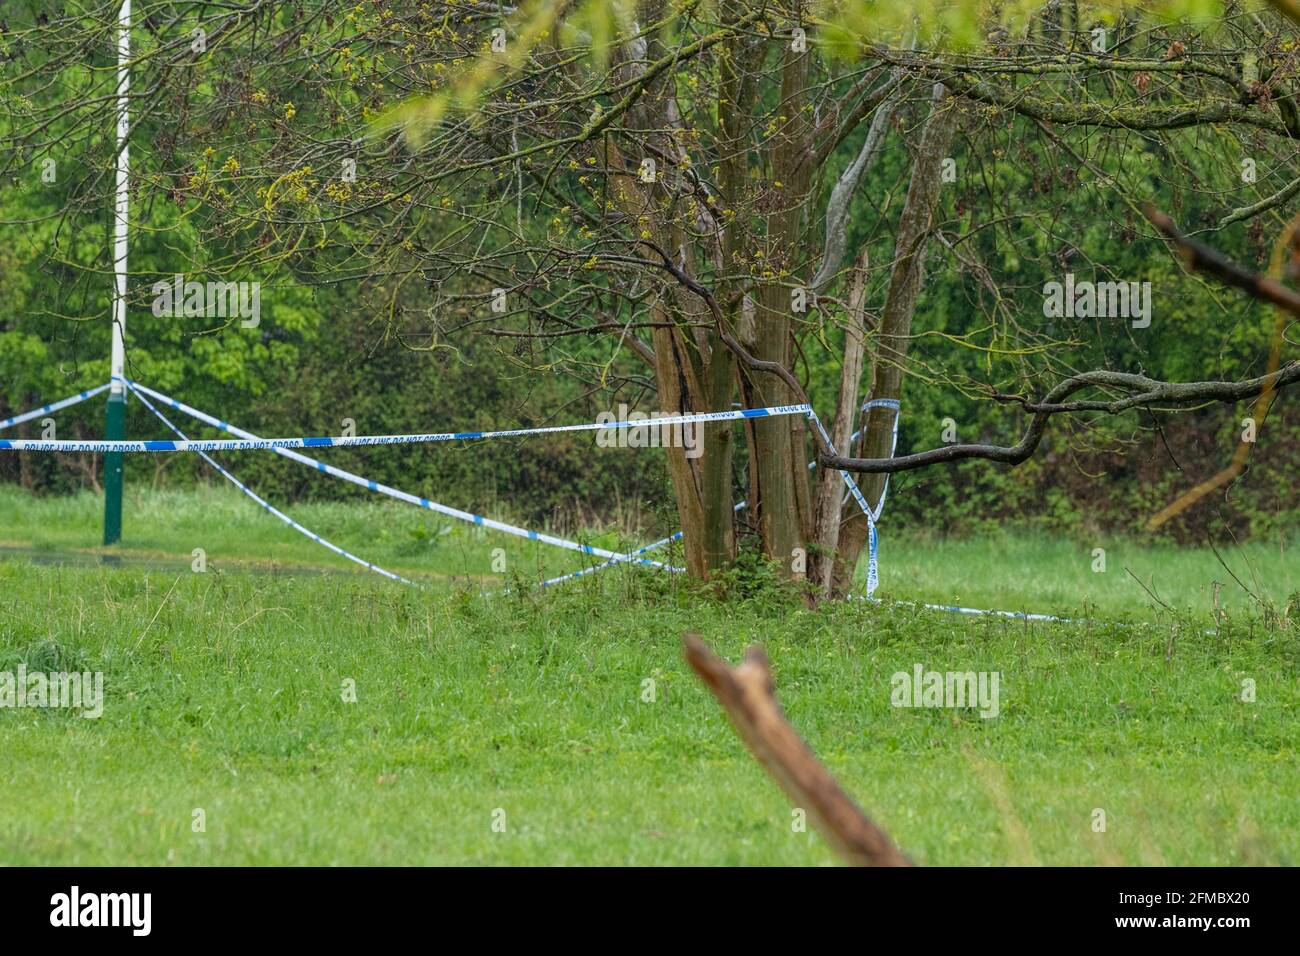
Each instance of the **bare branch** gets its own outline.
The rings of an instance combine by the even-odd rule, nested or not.
[[[1216,228],[1221,229],[1237,222],[1244,221],[1287,202],[1300,191],[1300,178],[1297,178],[1280,190],[1252,204],[1246,206],[1235,208],[1218,222]]]
[[[758,645],[747,649],[744,662],[734,669],[716,655],[698,636],[689,632],[683,635],[684,657],[719,702],[749,749],[798,808],[804,809],[823,837],[848,863],[865,866],[912,866],[912,862],[895,846],[886,833],[873,823],[843,790],[787,720],[774,695],[774,684],[764,651]]]
[[[822,263],[809,285],[816,294],[822,292],[845,260],[848,232],[848,217],[852,200],[864,176],[871,168],[880,154],[891,122],[901,98],[897,92],[891,92],[877,107],[863,144],[856,158],[841,174],[832,190],[825,212],[824,249]]]
[[[1051,390],[1042,402],[1034,403],[1010,396],[992,395],[997,400],[1019,402],[1035,415],[1020,442],[1012,446],[985,444],[957,444],[888,459],[867,459],[820,455],[819,462],[826,467],[871,474],[903,472],[938,464],[973,459],[983,459],[1016,466],[1027,460],[1038,447],[1050,417],[1056,414],[1090,411],[1118,414],[1137,408],[1173,405],[1191,405],[1212,402],[1229,403],[1254,398],[1300,381],[1300,362],[1293,362],[1276,371],[1250,380],[1234,382],[1220,381],[1173,383],[1158,381],[1136,374],[1100,370],[1082,373],[1066,379]],[[1125,398],[1110,401],[1087,400],[1065,401],[1070,395],[1089,387],[1113,388],[1130,393]]]

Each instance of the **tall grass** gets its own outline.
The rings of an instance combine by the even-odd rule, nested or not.
[[[1300,562],[1292,554],[1297,542],[1255,540],[1211,549],[1153,545],[1111,536],[1084,541],[1011,531],[957,540],[885,523],[880,539],[881,592],[886,598],[1084,617],[1100,614],[1153,622],[1182,616],[1211,628],[1227,616],[1300,614]],[[434,585],[497,587],[511,581],[537,580],[593,563],[589,558],[473,526],[396,502],[380,499],[357,502],[310,502],[282,509],[323,536],[379,565]],[[127,494],[124,542],[111,552],[162,567],[188,568],[193,549],[202,547],[212,567],[229,569],[250,564],[294,570],[318,569],[367,574],[280,523],[239,493],[220,485],[184,491],[136,489]],[[45,551],[68,560],[78,552],[98,557],[103,499],[90,493],[67,497],[34,497],[11,486],[0,486],[0,547]],[[628,533],[622,524],[576,529],[567,520],[552,531],[612,550],[631,549],[658,532]],[[1104,549],[1104,572],[1100,568],[1096,549]],[[661,559],[674,559],[676,553],[665,549]]]

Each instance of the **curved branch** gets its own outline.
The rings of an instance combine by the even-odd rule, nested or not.
[[[1276,305],[1295,315],[1300,315],[1300,295],[1271,277],[1256,273],[1238,265],[1213,248],[1183,235],[1170,217],[1148,204],[1143,213],[1172,243],[1179,251],[1188,269],[1207,272],[1229,285],[1241,289],[1253,297]]]
[[[970,459],[982,459],[1010,465],[1020,465],[1033,454],[1040,443],[1049,420],[1055,414],[1100,411],[1112,414],[1159,405],[1180,405],[1213,402],[1229,403],[1257,397],[1300,381],[1300,362],[1293,362],[1276,371],[1253,379],[1238,382],[1216,381],[1185,383],[1160,382],[1141,375],[1099,370],[1072,376],[1059,384],[1039,403],[1002,395],[993,395],[996,400],[1020,402],[1034,417],[1020,442],[1011,446],[984,444],[958,444],[888,459],[869,459],[819,455],[819,463],[825,467],[870,474],[888,474]],[[1108,402],[1093,400],[1065,401],[1070,395],[1089,387],[1105,387],[1121,389],[1130,393],[1127,397]]]
[[[845,258],[848,233],[847,225],[851,202],[863,177],[871,168],[881,153],[888,128],[901,98],[897,93],[889,93],[877,107],[863,144],[856,158],[841,174],[832,190],[825,212],[824,249],[822,262],[810,284],[814,293],[820,294],[840,268]]]

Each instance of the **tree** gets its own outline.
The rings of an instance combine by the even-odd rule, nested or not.
[[[281,270],[303,284],[356,285],[382,319],[388,335],[412,349],[452,349],[468,335],[489,336],[514,365],[572,375],[587,388],[654,400],[661,411],[686,412],[831,400],[830,444],[798,415],[747,422],[742,446],[727,425],[706,425],[701,459],[670,449],[668,462],[690,573],[702,578],[731,561],[746,534],[793,580],[809,577],[823,594],[847,591],[868,530],[831,468],[865,475],[864,495],[876,507],[890,473],[968,459],[1016,464],[1035,452],[1053,416],[1074,416],[1082,434],[1113,413],[1161,406],[1270,397],[1295,380],[1294,366],[1283,366],[1280,326],[1262,359],[1257,331],[1244,335],[1222,381],[1166,385],[1140,371],[1152,353],[1090,316],[1062,316],[1044,329],[1042,281],[1084,264],[1128,283],[1124,262],[1089,261],[1100,228],[1156,243],[1140,214],[1142,199],[1216,201],[1241,168],[1186,165],[1186,182],[1162,182],[1159,168],[1126,161],[1120,150],[1184,162],[1199,135],[1229,155],[1241,137],[1267,179],[1294,175],[1296,58],[1278,16],[1234,5],[1207,18],[1204,3],[1167,3],[1145,13],[1116,4],[1012,4],[992,15],[973,2],[914,6],[850,3],[629,0],[584,3],[299,3],[279,5],[158,3],[146,11],[135,114],[157,135],[160,156],[139,187],[145,196],[167,196],[236,270]],[[8,155],[28,155],[55,124],[86,131],[105,116],[104,78],[91,69],[80,87],[51,85],[66,68],[53,49],[98,50],[113,7],[19,29],[21,69],[6,88]],[[909,378],[1013,409],[1020,443],[959,442],[893,456],[896,408]],[[931,275],[960,275],[980,319],[935,350],[913,328]],[[1295,181],[1220,216],[1224,227],[1261,222],[1296,195]],[[1061,203],[1085,181],[1104,206],[1081,212]],[[83,215],[103,197],[101,176],[63,214]],[[1006,153],[1011,144],[1043,168],[1020,169]],[[860,414],[864,377],[877,404]],[[824,472],[812,483],[806,464],[815,455]]]

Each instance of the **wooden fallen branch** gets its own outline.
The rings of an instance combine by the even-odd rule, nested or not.
[[[850,864],[864,866],[909,866],[914,865],[864,813],[842,789],[787,720],[776,699],[772,677],[764,651],[758,646],[748,648],[743,663],[734,669],[714,653],[698,636],[689,632],[683,635],[685,659],[714,695],[753,754],[798,807],[804,809],[823,837]]]

